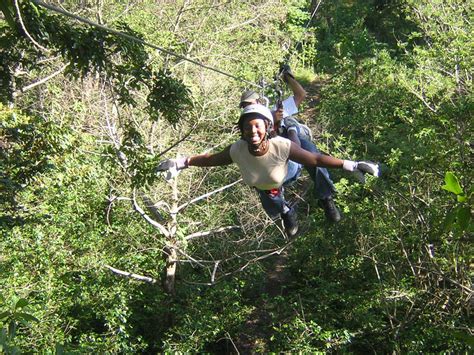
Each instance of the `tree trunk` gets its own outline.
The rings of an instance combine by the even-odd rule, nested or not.
[[[165,248],[166,266],[166,273],[165,278],[163,284],[165,291],[169,294],[175,296],[175,287],[176,265],[177,253],[175,248],[171,246]]]

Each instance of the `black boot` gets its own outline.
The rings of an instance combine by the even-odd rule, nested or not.
[[[324,209],[327,220],[328,220],[335,223],[339,222],[341,219],[341,215],[339,210],[336,206],[332,197],[328,197],[328,198],[319,200],[319,206]]]
[[[297,234],[298,230],[298,224],[296,210],[292,207],[289,211],[281,215],[283,222],[284,227],[287,235],[290,238],[294,237]]]

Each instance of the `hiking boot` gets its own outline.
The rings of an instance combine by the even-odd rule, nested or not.
[[[285,229],[287,236],[290,238],[294,237],[297,234],[298,230],[298,224],[296,210],[292,207],[287,213],[281,214],[281,216],[283,221],[283,225]]]
[[[330,221],[336,223],[340,221],[341,219],[341,215],[339,210],[336,206],[332,197],[328,197],[328,198],[319,200],[319,206],[324,209],[326,218]]]

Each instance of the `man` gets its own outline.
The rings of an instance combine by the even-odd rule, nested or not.
[[[274,129],[277,134],[281,136],[289,139],[305,150],[314,153],[320,153],[316,146],[312,143],[309,129],[296,121],[292,116],[298,113],[298,108],[306,96],[306,92],[299,82],[296,80],[288,66],[283,66],[281,70],[284,80],[288,85],[292,91],[293,95],[284,100],[280,107],[274,107],[273,115],[274,117]],[[305,167],[314,183],[314,195],[318,200],[319,206],[323,208],[327,219],[332,222],[339,222],[341,218],[340,212],[336,206],[332,197],[336,190],[327,169],[322,167],[315,167],[305,166]],[[241,95],[240,107],[243,108],[248,105],[257,103],[261,101],[260,95],[253,91],[246,91]],[[295,168],[296,164],[290,167]]]

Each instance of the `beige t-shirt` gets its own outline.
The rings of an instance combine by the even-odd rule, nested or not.
[[[288,162],[290,151],[291,141],[282,137],[276,137],[269,140],[269,149],[266,154],[259,156],[251,155],[248,149],[248,143],[242,139],[232,144],[230,151],[230,155],[233,162],[237,164],[242,175],[244,183],[262,190],[268,190],[278,188],[282,185],[287,174]]]

